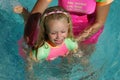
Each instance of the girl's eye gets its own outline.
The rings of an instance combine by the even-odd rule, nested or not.
[[[52,33],[50,34],[55,35],[57,33]]]
[[[65,33],[67,31],[61,31],[61,33]]]

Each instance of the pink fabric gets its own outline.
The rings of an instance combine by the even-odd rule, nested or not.
[[[79,32],[80,33],[88,26],[88,22],[87,15],[80,16],[78,15],[71,14],[72,21],[73,25],[73,34],[76,36],[78,36]]]
[[[95,9],[96,5],[96,0],[59,0],[58,4],[63,7],[65,7],[63,8],[69,11],[69,12],[80,13],[84,13],[87,14],[85,13],[89,14],[93,13]]]
[[[72,19],[73,27],[73,33],[76,37],[77,36],[87,27],[94,22],[95,16],[94,14],[96,6],[96,0],[74,0],[76,1],[72,0],[59,0],[58,5],[64,8],[68,11],[69,11]],[[103,28],[100,29],[100,30],[88,39],[84,41],[83,42],[83,43],[88,44],[95,44],[97,42],[98,38],[102,32],[103,30]]]
[[[56,58],[61,56],[65,56],[68,52],[69,51],[65,44],[65,43],[60,46],[55,47],[51,47],[50,52],[47,58],[47,60],[52,60]]]
[[[18,48],[19,46],[18,50],[21,57],[26,58],[26,55],[23,49],[23,45],[22,44],[24,40],[23,39],[22,37],[18,42]]]

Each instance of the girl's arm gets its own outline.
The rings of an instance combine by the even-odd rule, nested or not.
[[[96,15],[94,24],[91,25],[82,32],[84,33],[80,34],[80,35],[77,39],[77,41],[83,41],[87,38],[88,38],[94,34],[103,26],[105,22],[109,11],[110,5],[110,4],[102,6],[97,6],[96,9],[95,17]]]
[[[18,14],[23,18],[25,23],[26,23],[27,20],[30,13],[29,12],[27,9],[20,5],[18,5],[14,7],[13,10],[14,12]]]

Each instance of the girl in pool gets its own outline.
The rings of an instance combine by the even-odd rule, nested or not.
[[[29,70],[32,70],[32,63],[33,65],[32,61],[36,61],[36,62],[40,61],[44,61],[45,60],[50,61],[56,59],[58,57],[64,57],[68,55],[70,53],[68,52],[73,52],[77,50],[78,48],[77,42],[73,39],[72,28],[71,30],[72,26],[72,25],[70,16],[68,12],[62,8],[58,6],[53,6],[55,7],[51,7],[45,10],[45,11],[42,15],[40,19],[40,25],[38,22],[39,31],[37,32],[38,34],[36,42],[32,47],[32,48],[29,49],[29,47],[25,48],[24,46],[26,46],[22,44],[22,48],[20,43],[21,50],[27,49],[28,50],[24,50],[27,51],[27,61],[28,65],[27,66]],[[22,11],[25,9],[19,6],[18,6],[14,8],[14,11],[17,13],[21,13],[21,9]],[[25,40],[23,38],[21,42],[23,43],[27,45]],[[22,55],[24,52],[24,51],[22,51]],[[23,14],[22,14],[20,15],[25,15]],[[26,20],[25,18],[24,20]],[[24,16],[23,17],[24,19]]]
[[[72,50],[72,51],[76,51],[77,47],[78,49],[77,43],[73,38],[73,36],[71,28],[72,26],[70,17],[68,12],[63,9],[63,8],[56,6],[55,7],[51,7],[45,10],[45,11],[42,16],[40,20],[40,24],[39,31],[38,40],[37,40],[35,45],[32,47],[33,49],[30,55],[32,59],[36,60],[34,61],[45,60],[52,60],[60,56],[65,56],[69,53],[68,52]],[[14,8],[14,11],[17,13],[22,13],[20,12],[26,10],[20,6],[18,6]],[[23,13],[22,15],[24,15]],[[23,18],[25,18],[24,16]]]
[[[69,51],[74,50],[78,49],[77,48],[77,41],[76,43],[74,39],[73,41],[73,37],[71,28],[72,26],[70,17],[67,11],[66,12],[63,8],[56,6],[55,7],[51,7],[45,10],[45,11],[42,16],[40,20],[40,32],[38,40],[36,44],[36,48],[33,52],[32,54],[34,58],[34,60],[40,60],[44,59],[49,60],[53,60],[58,57],[60,56],[64,56],[63,57],[67,55]]]

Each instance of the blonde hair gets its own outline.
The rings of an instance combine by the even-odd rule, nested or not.
[[[49,27],[48,23],[49,21],[54,20],[66,19],[67,20],[69,24],[68,35],[67,37],[69,38],[73,38],[72,29],[72,24],[70,16],[68,12],[61,7],[59,6],[53,6],[55,7],[50,7],[46,9],[42,16],[40,20],[40,32],[38,37],[37,46],[39,46],[39,47],[43,44],[44,44],[45,41],[49,40],[47,30],[48,32],[48,25]]]

